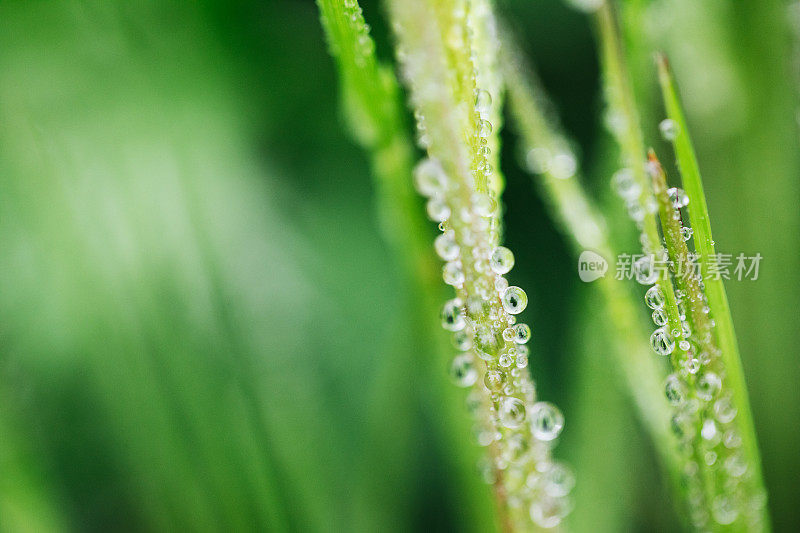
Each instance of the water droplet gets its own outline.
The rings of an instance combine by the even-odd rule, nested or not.
[[[492,253],[490,260],[490,264],[493,271],[498,274],[506,274],[512,269],[515,263],[513,252],[509,249],[503,246],[498,246]]]
[[[640,284],[647,285],[653,285],[658,280],[659,274],[658,269],[654,267],[654,263],[653,256],[649,255],[644,255],[636,260],[634,263],[634,271],[636,279]]]
[[[695,374],[699,371],[701,364],[698,358],[691,358],[686,360],[683,364],[685,370],[690,374]]]
[[[488,113],[491,109],[492,101],[492,97],[488,90],[477,89],[475,95],[475,107],[478,112],[484,113]]]
[[[697,390],[697,395],[702,399],[707,401],[712,399],[721,389],[721,381],[717,374],[710,372],[706,372],[698,378],[696,386]]]
[[[528,151],[525,157],[525,161],[527,169],[536,174],[542,174],[548,172],[551,158],[550,152],[547,148],[541,147],[537,147]]]
[[[620,197],[627,201],[634,201],[638,199],[640,195],[641,189],[635,178],[633,171],[628,168],[622,168],[613,174],[611,182],[614,189]]]
[[[513,364],[514,360],[514,354],[510,352],[505,352],[500,355],[498,363],[499,362],[500,367],[507,368]]]
[[[675,345],[675,341],[671,334],[662,327],[655,330],[651,336],[650,341],[652,347],[655,352],[661,355],[669,355],[674,351]]]
[[[500,421],[503,426],[513,429],[521,426],[525,419],[526,411],[523,401],[514,397],[508,397],[502,401],[499,412]]]
[[[545,491],[551,496],[556,497],[563,497],[569,495],[575,484],[575,477],[572,471],[565,465],[559,462],[554,462],[545,474],[543,479]]]
[[[510,314],[515,315],[521,313],[527,307],[528,299],[526,294],[523,289],[515,286],[510,286],[504,292],[501,298],[504,309]]]
[[[719,440],[718,430],[714,421],[707,418],[703,423],[701,431],[701,435],[704,439],[708,441]]]
[[[429,218],[435,222],[443,222],[450,217],[451,211],[449,207],[441,197],[432,197],[427,203],[426,208]]]
[[[497,209],[497,203],[491,196],[484,194],[477,194],[472,198],[474,210],[477,215],[483,217],[489,217],[493,216]]]
[[[488,120],[480,119],[478,125],[478,133],[480,137],[488,137],[492,132],[493,126],[492,128],[492,123]]]
[[[747,463],[743,457],[740,453],[735,453],[725,460],[724,467],[730,475],[737,478],[742,476],[746,473],[747,469]]]
[[[554,405],[548,402],[538,402],[532,406],[530,416],[532,433],[538,440],[545,441],[551,441],[558,437],[562,430],[564,425],[564,417],[560,410]]]
[[[450,261],[443,266],[443,278],[446,284],[457,287],[459,287],[465,282],[465,275],[460,261]]]
[[[732,498],[726,495],[719,495],[714,500],[712,506],[712,514],[716,522],[722,525],[727,525],[732,523],[738,518],[738,511]]]
[[[415,185],[418,191],[425,196],[431,197],[440,194],[445,188],[447,181],[447,177],[440,163],[436,159],[426,158],[419,162],[413,171]]]
[[[666,313],[662,308],[658,308],[653,311],[652,316],[653,322],[658,326],[665,326],[668,321],[668,317]]]
[[[517,324],[513,327],[514,335],[513,339],[515,343],[520,344],[525,344],[530,340],[531,336],[531,328],[527,324],[521,323]]]
[[[484,379],[484,384],[490,392],[499,392],[503,387],[506,382],[507,377],[505,373],[497,370],[490,370],[485,374]]]
[[[682,351],[686,352],[690,350],[691,349],[691,345],[689,341],[685,340],[681,340],[679,343],[679,347]]]
[[[493,332],[491,328],[485,326],[481,326],[476,329],[473,342],[477,354],[485,361],[490,361],[497,357],[499,350],[503,343],[501,336],[500,338]]]
[[[471,354],[462,354],[455,357],[451,365],[450,374],[456,384],[461,387],[468,387],[473,385],[476,381],[478,377],[478,373],[474,365],[474,361]]]
[[[679,209],[688,205],[689,203],[689,198],[683,190],[679,188],[674,187],[667,190],[668,195],[673,204],[676,209]]]
[[[713,408],[715,417],[719,422],[724,424],[733,421],[738,411],[729,398],[725,397],[716,401]]]
[[[568,179],[575,175],[577,168],[577,161],[574,155],[568,151],[564,151],[555,155],[552,159],[549,166],[551,174],[558,179]]]
[[[434,242],[434,246],[437,253],[444,261],[451,261],[455,259],[459,256],[459,248],[456,242],[454,233],[451,229],[437,236]]]
[[[673,120],[668,118],[661,121],[659,125],[659,129],[662,136],[665,140],[670,141],[674,140],[677,136],[679,129],[678,124]]]
[[[528,364],[528,354],[527,352],[525,353],[518,353],[516,359],[516,365],[518,369],[526,368]]]
[[[568,503],[565,498],[542,497],[535,500],[530,507],[530,514],[531,518],[539,527],[547,529],[557,527],[563,519],[569,512],[569,508]]]
[[[467,329],[462,329],[462,330],[454,332],[453,337],[453,343],[454,347],[460,351],[469,351],[472,347],[472,337],[470,331]]]
[[[458,331],[464,329],[466,325],[466,320],[462,308],[463,302],[459,299],[453,299],[444,304],[441,314],[441,319],[443,328],[450,331]]]
[[[676,406],[680,405],[684,400],[686,396],[687,390],[686,386],[680,378],[676,374],[672,374],[667,377],[665,384],[665,394],[667,399],[671,405]]]
[[[726,448],[733,449],[737,448],[741,445],[742,441],[740,435],[736,431],[731,429],[726,432],[723,437],[723,442]]]
[[[645,295],[645,301],[648,306],[652,309],[658,309],[662,308],[665,302],[665,298],[664,294],[659,285],[654,285],[649,289],[648,289]]]
[[[686,241],[690,240],[693,234],[693,229],[690,227],[684,226],[682,227],[681,228],[681,233],[684,241]]]

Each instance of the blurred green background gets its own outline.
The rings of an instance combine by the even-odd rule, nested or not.
[[[409,283],[379,233],[367,157],[350,141],[338,111],[336,74],[311,0],[106,2],[96,1],[0,1],[0,531],[485,531],[493,526],[488,489],[480,483],[462,392],[449,384],[444,373],[449,356],[414,333],[434,318],[406,303]],[[800,370],[798,321],[800,236],[796,31],[784,1],[626,1],[625,26],[647,135],[668,155],[656,132],[660,111],[650,54],[658,46],[670,54],[684,97],[704,173],[717,246],[721,251],[763,255],[759,281],[728,282],[763,458],[775,530],[800,530]],[[579,471],[572,525],[576,531],[671,531],[679,526],[651,449],[616,375],[594,294],[578,278],[567,246],[518,164],[514,132],[504,132],[507,241],[518,257],[511,281],[525,287],[532,301],[524,318],[534,325],[531,366],[542,396],[562,406],[568,422],[557,454]],[[568,131],[578,140],[595,196],[606,199],[616,155],[602,126],[602,97],[591,25],[586,17],[553,0],[500,2],[534,60]],[[384,13],[377,1],[362,2],[384,58],[392,56]],[[622,217],[622,208],[609,198],[609,216]]]

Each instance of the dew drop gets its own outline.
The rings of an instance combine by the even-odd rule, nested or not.
[[[525,344],[530,340],[531,336],[531,328],[527,324],[522,323],[514,325],[513,330],[514,334],[513,341],[518,344]]]
[[[636,260],[633,265],[636,279],[640,284],[647,285],[653,285],[658,280],[659,274],[658,269],[653,266],[653,257],[650,255],[644,255]]]
[[[455,357],[451,365],[450,374],[457,386],[464,387],[472,386],[476,381],[478,377],[478,373],[474,365],[474,361],[471,354],[462,354]]]
[[[505,373],[497,370],[491,370],[486,373],[484,377],[484,384],[487,389],[491,392],[499,392],[503,387],[506,382],[507,377]]]
[[[682,227],[681,228],[681,233],[684,241],[686,241],[690,240],[693,235],[693,229],[690,227],[684,226]]]
[[[664,326],[668,323],[668,318],[666,313],[662,308],[658,308],[653,311],[652,316],[653,322],[658,326]]]
[[[437,236],[434,242],[434,246],[437,253],[444,261],[451,261],[455,259],[459,256],[459,248],[456,242],[454,233],[451,229]]]
[[[513,267],[515,263],[513,252],[509,249],[503,246],[498,246],[492,253],[490,260],[490,266],[495,273],[503,275],[509,272]]]
[[[551,174],[558,179],[568,179],[575,175],[577,171],[577,161],[575,155],[568,151],[564,151],[555,155],[552,159],[549,166]]]
[[[440,163],[436,159],[426,158],[416,165],[413,173],[415,185],[418,191],[422,194],[429,197],[440,194],[445,188],[447,181],[447,177]]]
[[[688,205],[689,203],[689,198],[683,190],[679,188],[673,187],[674,188],[669,188],[667,192],[670,199],[676,209],[679,209]]]
[[[702,399],[707,401],[712,399],[721,389],[721,381],[717,374],[710,372],[706,372],[698,378],[696,386],[697,386],[697,395]]]
[[[547,471],[544,476],[544,489],[550,496],[557,497],[563,497],[569,495],[575,484],[575,475],[567,466],[559,462],[554,462]]]
[[[683,403],[687,392],[686,386],[680,378],[676,374],[672,374],[667,377],[665,384],[665,395],[670,404],[674,406],[678,406]]]
[[[530,507],[530,512],[531,518],[539,527],[547,529],[554,528],[560,524],[563,519],[569,512],[569,508],[566,499],[562,498],[543,497],[535,500]]]
[[[477,353],[482,360],[489,361],[494,360],[498,354],[503,341],[488,327],[482,326],[477,328],[473,339],[473,343]]]
[[[723,424],[732,422],[735,418],[737,413],[737,409],[730,400],[730,398],[722,398],[716,401],[713,408],[716,419]]]
[[[651,336],[650,341],[652,347],[655,352],[661,355],[669,355],[675,350],[675,343],[674,339],[670,333],[666,331],[666,329],[662,327],[655,330]]]
[[[446,284],[457,287],[459,287],[465,282],[465,275],[460,261],[450,261],[443,266],[443,278]]]
[[[668,118],[661,121],[659,125],[659,129],[662,136],[665,140],[670,141],[674,140],[677,136],[679,129],[678,124],[673,120]]]
[[[564,417],[560,410],[554,405],[548,402],[538,402],[532,406],[530,416],[532,433],[538,440],[545,441],[551,441],[558,437],[562,430],[564,425]]]
[[[443,222],[450,217],[451,211],[442,198],[438,197],[432,197],[427,203],[426,208],[429,218],[435,222]]]
[[[638,199],[641,191],[641,187],[636,181],[633,171],[628,168],[622,168],[613,174],[611,182],[614,189],[620,197],[627,201],[634,201]]]
[[[484,113],[484,112],[488,113],[491,109],[492,101],[492,97],[488,90],[477,89],[475,95],[475,107],[478,112]]]
[[[724,466],[727,472],[734,478],[738,478],[744,475],[747,470],[747,464],[742,455],[738,453],[734,453],[725,460]]]
[[[488,120],[480,119],[478,125],[478,133],[480,137],[488,137],[492,132],[493,126],[492,128],[492,123]]]
[[[712,514],[716,522],[722,525],[727,525],[732,523],[738,518],[738,511],[732,498],[727,495],[719,495],[714,500],[712,506]]]
[[[648,289],[645,295],[645,301],[648,306],[652,309],[661,309],[663,306],[665,301],[665,297],[663,292],[659,285],[654,285],[649,289]]]
[[[493,216],[497,209],[497,203],[491,196],[484,194],[477,194],[473,199],[473,205],[475,213],[479,216],[484,217],[489,217]]]
[[[472,340],[470,332],[466,329],[462,329],[462,330],[454,332],[453,337],[453,343],[454,347],[460,351],[469,351],[472,347]]]
[[[508,397],[502,401],[499,412],[500,421],[503,426],[513,429],[521,426],[525,419],[526,411],[523,401],[514,397]]]
[[[462,308],[463,302],[459,299],[453,299],[444,304],[441,314],[441,319],[443,328],[450,331],[458,331],[464,329],[466,325],[466,320]]]
[[[526,293],[520,287],[512,286],[506,289],[502,295],[502,304],[505,310],[510,314],[515,315],[521,313],[527,307],[528,299]]]

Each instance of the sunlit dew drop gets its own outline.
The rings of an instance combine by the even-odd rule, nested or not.
[[[699,359],[695,358],[691,358],[686,360],[683,364],[685,370],[690,374],[695,374],[699,371],[701,363],[700,363]]]
[[[690,240],[693,235],[693,229],[690,227],[685,226],[681,227],[681,234],[683,238],[684,242]]]
[[[481,119],[478,123],[478,133],[480,137],[488,137],[492,132],[493,127],[491,122],[489,120]]]
[[[448,219],[451,213],[451,211],[449,207],[441,197],[432,197],[427,203],[426,208],[429,218],[435,222],[442,222]]]
[[[503,426],[513,429],[521,426],[525,419],[526,411],[523,401],[514,397],[508,397],[502,401],[499,412],[500,421]]]
[[[451,229],[437,236],[434,242],[434,246],[437,253],[444,261],[451,261],[455,259],[459,256],[459,248],[455,239],[455,234]]]
[[[460,262],[458,261],[450,261],[443,266],[443,280],[449,285],[459,287],[465,282],[465,275]]]
[[[444,304],[441,314],[441,319],[443,328],[450,331],[458,331],[464,329],[466,325],[466,320],[462,308],[463,302],[459,299],[453,299]]]
[[[531,336],[531,328],[527,324],[521,323],[513,326],[514,336],[513,341],[518,344],[525,344],[530,340]]]
[[[537,498],[532,504],[530,508],[531,519],[540,527],[545,529],[554,528],[560,524],[563,519],[569,512],[569,508],[568,503],[565,498],[542,497],[544,498]]]
[[[564,417],[560,410],[554,405],[548,402],[537,402],[532,408],[530,413],[531,429],[533,434],[538,440],[545,441],[551,441],[558,437],[564,426]]]
[[[735,453],[726,459],[724,466],[726,470],[732,477],[737,478],[743,476],[747,470],[747,463],[741,454]]]
[[[650,340],[651,346],[656,353],[662,355],[669,355],[675,350],[675,341],[671,334],[663,327],[655,330],[651,336]]]
[[[506,382],[507,378],[506,373],[501,371],[495,370],[490,370],[485,374],[484,379],[484,384],[487,389],[491,392],[498,392],[502,389]]]
[[[440,163],[436,159],[426,158],[419,162],[414,170],[414,180],[417,190],[422,194],[429,197],[439,194],[444,190],[447,181],[447,177]]]
[[[678,406],[683,403],[683,402],[686,397],[687,390],[686,386],[680,378],[676,374],[672,374],[665,380],[665,395],[669,403],[674,406]]]
[[[515,315],[521,313],[526,308],[528,301],[525,291],[519,287],[511,286],[504,291],[501,298],[504,309],[510,314]]]
[[[551,156],[550,151],[544,147],[536,147],[529,150],[525,155],[525,165],[529,171],[538,174],[542,174],[548,171],[550,166]]]
[[[482,360],[489,361],[494,360],[497,356],[502,342],[494,332],[489,327],[481,326],[476,328],[473,340],[473,343],[477,353]]]
[[[706,372],[699,377],[696,384],[698,397],[707,401],[712,399],[721,389],[721,381],[718,375],[712,372]]]
[[[467,353],[456,356],[452,362],[450,370],[450,374],[456,384],[461,387],[468,387],[473,385],[476,381],[478,377],[478,373],[474,365],[474,361],[472,355]]]
[[[701,432],[701,436],[707,441],[719,441],[719,437],[717,427],[713,420],[708,419],[703,422]]]
[[[663,292],[659,285],[655,285],[648,289],[645,295],[645,301],[648,306],[652,309],[659,309],[663,307],[665,301],[665,297]]]
[[[611,182],[613,187],[619,196],[628,201],[632,201],[638,199],[641,191],[641,187],[636,181],[633,171],[628,168],[622,168],[613,175]]]
[[[509,249],[503,246],[498,246],[492,253],[490,260],[490,266],[495,273],[503,275],[509,272],[513,267],[515,263],[513,252]]]
[[[691,345],[689,341],[685,340],[681,340],[679,343],[679,348],[683,351],[685,352],[690,350],[691,349]]]
[[[665,140],[670,141],[674,140],[677,136],[679,127],[675,121],[668,118],[661,121],[659,125],[659,129],[662,136]]]
[[[676,209],[679,209],[688,205],[689,203],[689,198],[683,190],[679,188],[674,187],[667,190],[668,195],[673,204]]]
[[[653,311],[652,316],[653,322],[658,326],[665,326],[668,321],[668,317],[665,311],[661,308],[658,308]]]
[[[636,260],[633,265],[636,279],[640,284],[647,285],[652,285],[658,280],[659,274],[658,269],[654,267],[652,255],[644,255]]]
[[[552,159],[550,163],[550,171],[553,176],[559,179],[568,179],[575,175],[577,168],[577,160],[573,153],[568,151],[564,151],[556,154]]]

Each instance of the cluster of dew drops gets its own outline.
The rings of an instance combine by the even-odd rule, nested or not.
[[[441,326],[452,334],[453,344],[458,351],[450,366],[451,377],[458,386],[472,388],[466,402],[477,423],[475,433],[479,444],[489,449],[488,458],[481,466],[482,475],[489,484],[501,479],[507,495],[509,507],[520,516],[528,515],[540,527],[556,527],[569,511],[568,495],[574,484],[574,476],[568,467],[551,459],[550,449],[564,426],[564,416],[554,404],[537,400],[535,386],[528,372],[530,326],[517,322],[516,316],[525,310],[529,299],[522,288],[509,285],[505,276],[513,268],[515,260],[511,250],[499,244],[495,201],[490,195],[471,192],[464,195],[464,185],[449,177],[437,159],[429,156],[418,164],[414,172],[415,186],[427,199],[427,212],[442,232],[434,241],[435,252],[445,262],[442,271],[444,281],[455,289],[456,297],[444,303],[441,314]],[[476,144],[479,148],[471,172],[490,177],[488,137],[492,127],[486,116],[491,100],[489,92],[478,90],[476,94]],[[427,146],[424,117],[416,114],[420,145]]]
[[[744,517],[752,530],[760,530],[762,511],[766,501],[764,493],[748,494],[747,487],[752,471],[741,450],[742,440],[735,423],[738,412],[731,393],[724,388],[724,371],[719,364],[721,353],[714,345],[710,348],[714,353],[702,350],[700,340],[694,336],[686,317],[685,295],[679,289],[676,293],[680,328],[670,329],[663,290],[657,282],[659,275],[654,263],[660,256],[656,253],[642,256],[633,263],[633,271],[638,283],[650,285],[645,294],[645,303],[650,308],[655,329],[649,340],[655,354],[670,356],[677,347],[687,355],[680,362],[680,368],[665,379],[664,393],[673,410],[672,430],[678,439],[684,459],[682,476],[688,490],[692,524],[701,529],[710,527],[710,519],[721,525],[729,525]],[[651,194],[642,198],[642,190],[630,169],[623,168],[613,175],[612,185],[626,204],[630,218],[642,229],[646,210],[654,214],[658,208]],[[716,490],[710,505],[710,517],[703,492],[700,465],[701,460],[704,468],[712,470]],[[667,192],[678,220],[682,209],[688,206],[689,198],[681,188],[670,188]],[[658,125],[662,135],[669,142],[676,137],[679,126],[669,118]],[[692,238],[692,228],[682,225],[681,232],[685,242]],[[652,250],[646,235],[642,231],[641,240],[645,252]],[[704,299],[701,311],[707,314],[711,311]]]

